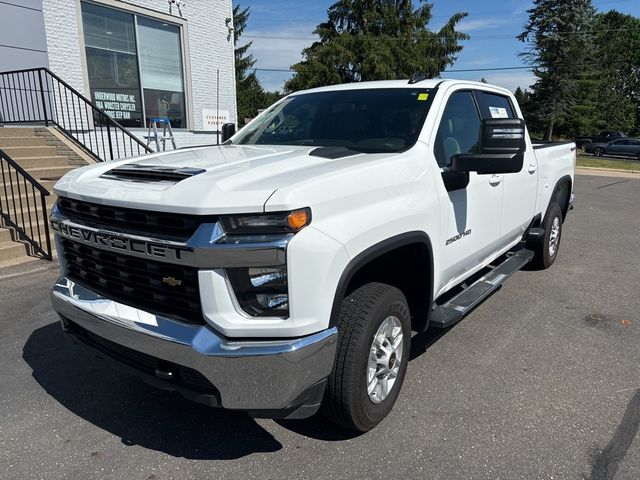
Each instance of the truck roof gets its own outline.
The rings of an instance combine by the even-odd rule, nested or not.
[[[295,92],[293,95],[305,93],[313,93],[343,90],[373,89],[384,88],[420,88],[431,89],[437,86],[467,85],[475,87],[487,88],[505,93],[511,95],[512,93],[507,89],[490,84],[480,82],[452,79],[427,79],[414,83],[409,83],[409,80],[390,80],[376,81],[356,82],[345,84],[340,84],[321,87]]]

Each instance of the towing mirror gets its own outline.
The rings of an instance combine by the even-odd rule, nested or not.
[[[474,171],[480,174],[492,174],[515,173],[522,170],[526,148],[525,124],[522,119],[484,119],[481,124],[481,131],[479,147],[479,154],[458,154],[453,157],[451,170],[457,172],[470,172]]]
[[[221,144],[225,142],[235,134],[236,130],[235,124],[233,123],[227,123],[222,126]]]

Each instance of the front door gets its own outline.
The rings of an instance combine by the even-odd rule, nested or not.
[[[441,205],[444,257],[440,289],[456,283],[492,255],[496,248],[499,237],[502,207],[503,183],[500,176],[482,175],[470,172],[467,188],[450,189]],[[457,90],[450,95],[440,119],[437,133],[434,143],[434,155],[445,176],[449,170],[452,157],[457,154],[474,153],[478,149],[480,130],[480,116],[473,93],[468,90]]]
[[[537,194],[538,176],[537,158],[530,143],[528,144],[521,172],[500,175],[504,183],[504,189],[501,213],[501,228],[500,233],[501,243],[505,246],[521,238],[532,220],[534,215]],[[486,91],[474,91],[482,119],[499,118],[518,118],[515,109],[511,103],[509,97]]]

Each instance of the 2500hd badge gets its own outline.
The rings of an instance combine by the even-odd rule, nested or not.
[[[471,229],[469,229],[455,236],[448,239],[447,238],[446,244],[447,246],[471,234]]]

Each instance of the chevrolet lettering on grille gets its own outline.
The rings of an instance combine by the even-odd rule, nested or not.
[[[168,244],[150,242],[125,236],[70,224],[52,218],[50,222],[53,230],[63,237],[99,247],[104,249],[125,252],[138,256],[146,256],[162,259],[181,261],[184,253],[193,251],[189,248]]]

